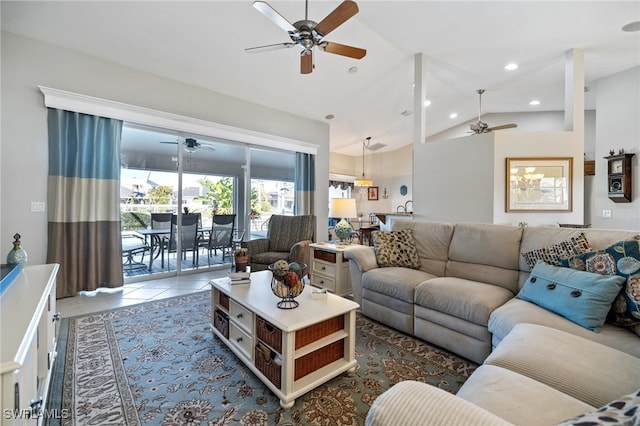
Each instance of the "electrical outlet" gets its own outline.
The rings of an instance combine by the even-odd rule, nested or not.
[[[605,218],[611,218],[612,216],[612,211],[607,209],[606,209],[602,211],[602,217]]]
[[[45,212],[45,202],[31,202],[31,212]]]

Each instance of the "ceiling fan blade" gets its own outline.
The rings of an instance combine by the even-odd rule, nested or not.
[[[281,28],[289,33],[297,33],[298,31],[295,27],[267,3],[262,1],[254,1],[253,6],[256,9]]]
[[[491,127],[486,129],[487,132],[498,130],[506,129],[511,128],[516,128],[518,124],[512,123],[508,124],[507,124]]]
[[[248,53],[259,53],[267,51],[280,50],[280,49],[289,48],[296,46],[296,43],[293,43],[290,42],[286,43],[281,43],[269,45],[259,46],[255,47],[247,48],[244,50]]]
[[[362,59],[366,54],[366,50],[364,49],[354,47],[337,43],[331,42],[324,42],[320,44],[320,48],[326,52],[340,55],[357,59]]]
[[[301,61],[300,66],[300,70],[301,74],[310,74],[313,70],[313,57],[312,50],[306,50],[302,52],[300,57]]]
[[[359,9],[356,3],[350,0],[345,0],[319,23],[315,26],[315,31],[322,36],[325,36],[353,16],[358,13]]]

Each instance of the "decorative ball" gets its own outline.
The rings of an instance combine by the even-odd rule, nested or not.
[[[295,287],[299,281],[299,277],[297,273],[292,271],[289,271],[285,276],[285,284],[290,287]]]
[[[279,260],[274,263],[270,269],[271,269],[274,274],[275,275],[279,277],[284,277],[289,271],[289,264],[284,260]]]
[[[302,268],[300,264],[296,262],[292,262],[288,264],[289,270],[290,271],[294,272],[301,278],[302,276]]]

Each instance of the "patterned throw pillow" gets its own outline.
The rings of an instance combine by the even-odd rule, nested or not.
[[[626,278],[626,284],[614,302],[607,321],[620,326],[629,326],[640,324],[640,236],[636,236],[634,239],[619,241],[602,250],[586,253],[561,261],[563,266],[578,270],[598,273],[604,275],[619,275]]]
[[[572,419],[567,420],[555,426],[601,425],[619,426],[636,425],[640,424],[640,390],[635,392],[624,396],[617,400],[613,401],[593,412],[582,414]]]
[[[374,249],[378,266],[383,267],[398,266],[419,269],[420,262],[416,247],[413,231],[411,228],[399,231],[373,231],[372,236],[374,245]]]
[[[521,253],[531,270],[539,260],[540,261],[557,266],[561,266],[561,259],[565,259],[588,252],[593,251],[583,232],[578,235],[578,236],[570,238],[560,243],[523,253]]]

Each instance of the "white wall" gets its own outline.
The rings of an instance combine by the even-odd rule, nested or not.
[[[125,67],[67,49],[2,32],[1,36],[2,122],[0,153],[1,168],[0,181],[0,246],[9,251],[13,233],[20,232],[31,263],[43,263],[46,259],[47,213],[31,213],[31,201],[45,201],[47,197],[48,149],[46,111],[38,85],[50,87],[186,116],[262,133],[279,136],[317,145],[316,166],[316,213],[318,217],[317,235],[323,235],[326,218],[326,208],[329,155],[329,128],[327,124],[311,120],[205,90],[198,87],[170,80],[148,73]]]
[[[492,223],[494,219],[494,169],[499,166],[494,165],[494,133],[471,135],[459,138],[430,142],[414,145],[414,214],[417,219],[450,222],[479,222]]]
[[[635,230],[640,230],[640,66],[597,81],[595,85],[597,93],[596,144],[595,154],[596,166],[596,175],[590,178],[591,185],[589,185],[591,202],[589,208],[590,223],[595,227],[615,228]],[[615,203],[607,197],[607,161],[603,158],[609,155],[609,150],[613,149],[617,152],[621,147],[628,153],[636,153],[632,160],[633,186],[632,203]],[[602,214],[603,209],[611,210],[613,216],[609,219],[603,219]]]

